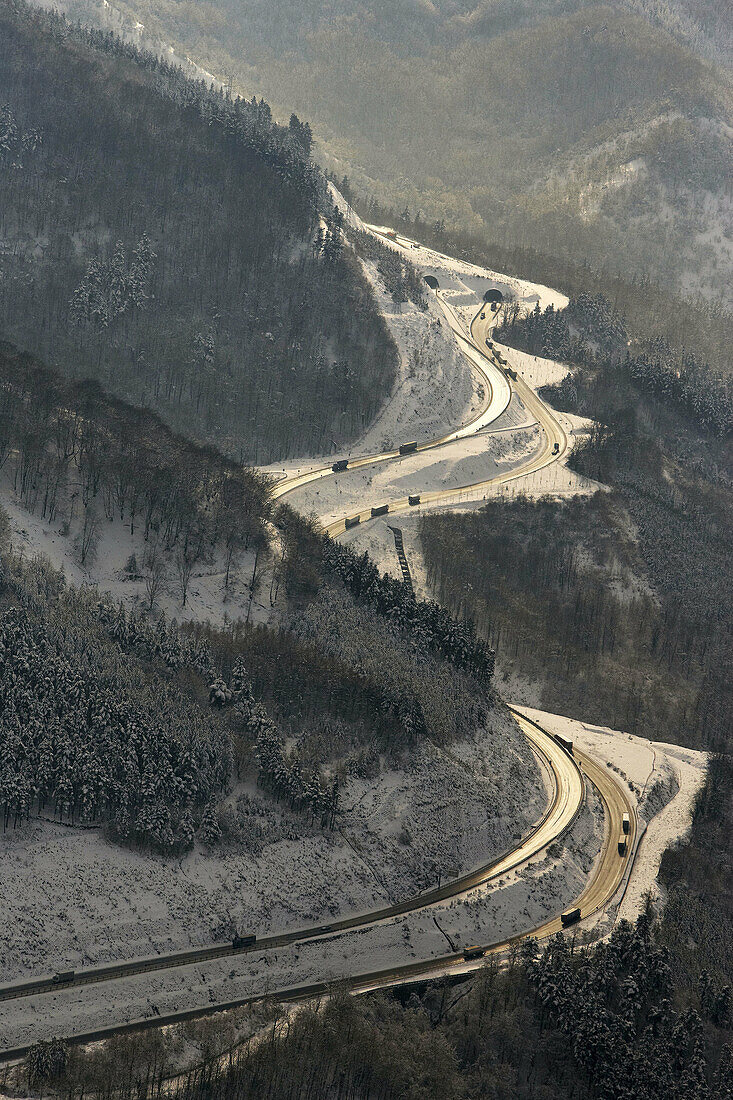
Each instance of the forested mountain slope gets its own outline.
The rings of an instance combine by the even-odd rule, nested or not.
[[[96,378],[120,396],[159,411],[171,425],[200,441],[214,442],[235,457],[258,462],[327,449],[354,436],[376,411],[393,378],[397,355],[355,260],[341,250],[338,233],[323,232],[320,222],[328,208],[323,178],[310,162],[310,130],[294,118],[285,128],[274,123],[265,101],[235,101],[184,78],[181,72],[100,33],[75,30],[57,16],[0,0],[0,333],[69,375]]]
[[[377,778],[386,761],[404,768],[426,742],[440,749],[483,728],[516,742],[524,772],[533,776],[531,755],[491,689],[494,655],[467,620],[457,622],[435,604],[416,600],[410,585],[380,576],[370,561],[340,547],[286,505],[272,507],[268,478],[168,430],[156,415],[112,398],[94,381],[68,381],[6,343],[0,343],[0,468],[23,506],[66,534],[73,525],[82,566],[92,556],[100,528],[116,522],[144,536],[145,601],[132,595],[124,606],[90,584],[76,590],[46,562],[11,544],[9,521],[0,507],[0,811],[5,829],[39,814],[105,824],[116,838],[167,853],[190,849],[197,829],[211,840],[223,796],[237,779],[255,777],[269,795],[328,827],[334,825],[339,789],[350,776]],[[185,620],[186,593],[193,571],[224,557],[227,569],[250,546],[258,551],[277,612],[268,626],[234,618],[219,625],[168,622],[159,607],[164,562],[173,558]],[[505,771],[492,769],[498,796],[506,805],[511,759]]]
[[[448,608],[466,607],[496,650],[508,681],[514,672],[539,687],[543,707],[648,737],[729,752],[733,714],[731,625],[733,621],[730,533],[733,528],[733,483],[730,440],[733,427],[733,388],[692,358],[660,341],[627,340],[623,319],[604,299],[580,295],[563,310],[536,311],[498,327],[496,338],[533,355],[556,357],[572,365],[561,382],[540,392],[556,408],[593,419],[592,432],[572,453],[569,467],[611,489],[587,500],[493,501],[474,514],[422,516],[420,532],[431,587]]]
[[[121,0],[115,7],[143,22],[145,29],[192,53],[195,59],[243,88],[267,95],[283,116],[292,108],[305,114],[314,125],[324,159],[339,176],[346,173],[362,194],[482,233],[495,242],[531,246],[624,273],[645,273],[672,280],[677,289],[720,296],[720,283],[733,271],[730,213],[731,76],[720,62],[730,51],[730,10],[723,4],[629,2],[603,5],[581,0],[544,0],[540,3],[481,2],[369,3],[335,0],[328,4],[219,0],[200,6],[165,0]],[[96,0],[69,0],[72,12],[98,19]]]

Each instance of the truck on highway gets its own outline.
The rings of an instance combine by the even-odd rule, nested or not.
[[[420,504],[421,499],[420,494],[414,494],[408,496],[408,502],[410,506],[415,506]]]
[[[237,949],[244,948],[253,945],[256,941],[256,934],[244,934],[242,935],[235,935],[232,942],[232,948]]]
[[[52,982],[56,985],[71,981],[75,978],[75,970],[69,970],[55,973],[52,978]]]
[[[481,958],[485,955],[485,950],[483,947],[476,945],[466,947],[463,951],[463,958],[467,961]]]
[[[624,834],[628,834],[630,831],[630,816],[628,812],[624,812],[622,818],[622,829]]]
[[[410,441],[410,442],[400,445],[399,450],[399,454],[401,455],[413,453],[417,451],[418,444],[417,441]]]
[[[337,461],[333,463],[332,468],[332,472],[340,472],[346,470],[348,467],[348,459],[337,460]]]
[[[379,506],[371,508],[371,516],[376,517],[388,514],[389,510],[389,504]]]
[[[565,738],[558,734],[553,734],[554,738],[559,745],[567,752],[571,755],[573,755],[573,741]]]
[[[577,922],[581,916],[581,911],[580,907],[576,907],[561,914],[561,924],[563,927],[567,927]]]
[[[352,517],[347,517],[345,520],[345,529],[347,530],[352,528],[356,526],[360,523],[361,519],[360,515]]]
[[[618,841],[618,851],[619,855],[623,857],[627,854],[627,839],[623,832]]]
[[[560,447],[559,442],[555,442],[553,446],[552,454],[555,455],[559,454]]]

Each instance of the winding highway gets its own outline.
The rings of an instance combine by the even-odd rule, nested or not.
[[[542,433],[540,448],[517,466],[487,479],[448,489],[427,491],[419,494],[419,506],[438,507],[452,504],[468,493],[485,493],[502,485],[517,481],[561,459],[569,447],[567,434],[554,414],[516,372],[511,382],[492,352],[486,352],[484,344],[497,318],[486,306],[479,307],[468,332],[453,308],[438,291],[437,297],[460,350],[480,377],[485,388],[486,398],[476,416],[457,429],[437,439],[419,444],[409,453],[420,453],[435,450],[489,428],[509,406],[513,388],[530,414],[539,424]],[[273,491],[273,498],[278,499],[323,478],[338,476],[331,465],[295,474],[278,482]],[[348,460],[348,470],[403,460],[405,456],[398,448],[389,451]],[[331,522],[325,529],[333,537],[343,533],[348,519],[350,526],[366,523],[375,518],[369,508]],[[389,502],[389,515],[411,510],[415,505],[409,496]]]
[[[331,934],[368,927],[467,893],[519,867],[543,849],[570,827],[583,802],[584,792],[581,771],[575,760],[551,737],[517,713],[515,717],[553,778],[553,795],[544,814],[516,847],[502,856],[440,886],[382,908],[330,922],[257,939],[255,943],[237,947],[229,943],[171,953],[146,959],[138,959],[80,970],[61,985],[50,976],[0,986],[0,1002],[54,992],[60,988],[70,988],[155,972],[177,966],[188,966],[226,957],[269,950]]]
[[[473,338],[469,339],[461,322],[455,311],[441,295],[437,296],[445,317],[455,336],[460,350],[469,363],[473,371],[479,375],[485,395],[478,412],[466,423],[453,431],[434,440],[418,443],[411,453],[421,453],[435,449],[462,438],[466,438],[488,427],[503,414],[511,401],[511,390],[507,379],[496,363],[477,346]],[[296,490],[337,473],[330,464],[284,478],[275,485],[272,493],[273,499],[278,499]],[[405,458],[398,448],[388,451],[347,459],[349,470],[356,469]]]
[[[115,981],[174,967],[190,967],[225,957],[270,950],[361,929],[462,896],[518,868],[556,841],[571,827],[584,801],[587,781],[595,787],[604,806],[604,843],[592,875],[577,902],[583,921],[608,904],[621,884],[630,856],[617,851],[624,813],[629,815],[628,853],[633,852],[637,819],[627,794],[611,773],[586,754],[566,747],[517,709],[513,715],[552,777],[553,792],[544,815],[514,849],[454,880],[393,905],[323,924],[258,939],[255,944],[222,944],[77,971],[61,983],[48,976],[0,986],[0,1011],[4,1002],[44,997],[61,989]],[[469,490],[479,492],[525,476],[563,457],[569,441],[558,419],[519,376],[509,378],[493,354],[486,351],[486,341],[495,317],[487,307],[478,310],[468,331],[451,305],[438,293],[441,308],[461,350],[485,384],[485,399],[473,420],[437,440],[419,444],[411,453],[435,449],[489,427],[509,406],[513,388],[542,430],[541,446],[520,465],[484,481],[452,489],[421,493],[420,505],[434,507],[451,503]],[[481,966],[481,958],[468,962],[461,951],[442,956],[346,978],[339,984],[355,992],[409,982],[439,974]],[[170,1023],[260,1000],[262,992],[233,1001],[203,1004],[200,1008],[139,1020],[70,1037],[82,1042],[137,1028]],[[339,475],[330,465],[291,476],[276,485],[273,495],[278,499],[321,478]],[[514,941],[531,935],[542,938],[562,929],[560,915],[509,940],[480,946],[483,953],[503,954]],[[300,1001],[330,992],[329,982],[269,992],[281,1001]],[[347,461],[350,469],[401,460],[400,449]],[[24,1056],[27,1046],[0,1051],[0,1062]],[[389,503],[389,515],[411,508],[410,497]],[[345,530],[345,516],[326,527],[333,537]],[[371,506],[357,514],[361,523],[372,520]]]

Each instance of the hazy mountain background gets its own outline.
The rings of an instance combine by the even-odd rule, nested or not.
[[[497,244],[532,248],[628,276],[643,274],[672,283],[675,291],[720,298],[733,269],[733,238],[731,181],[732,17],[725,0],[636,0],[604,5],[577,0],[374,0],[358,4],[353,0],[210,0],[120,0],[116,7],[246,94],[264,94],[283,118],[293,109],[313,124],[320,159],[339,176],[346,174],[358,193],[480,235]],[[95,0],[68,0],[67,11],[84,18],[99,17]]]

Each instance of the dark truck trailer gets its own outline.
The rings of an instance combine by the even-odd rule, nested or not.
[[[581,911],[580,907],[576,907],[561,914],[561,923],[563,927],[569,926],[580,920],[581,915]]]
[[[628,834],[630,831],[630,816],[628,812],[624,812],[622,818],[622,829],[624,834]]]
[[[345,520],[345,529],[347,530],[356,526],[360,524],[361,519],[360,515],[352,517],[347,517]]]
[[[385,504],[380,506],[371,508],[371,516],[376,517],[388,514],[389,510],[389,505]]]
[[[236,935],[232,942],[232,948],[237,949],[253,945],[256,941],[256,934],[245,934],[243,935]]]
[[[338,460],[332,464],[332,472],[340,472],[346,470],[348,467],[348,459]]]
[[[474,945],[467,947],[463,950],[463,957],[466,961],[484,957],[485,949],[482,947]]]
[[[627,854],[627,838],[623,833],[618,840],[618,851],[619,855],[623,857]]]
[[[553,734],[554,738],[559,745],[563,748],[571,755],[573,755],[573,742],[565,738],[558,734]]]
[[[59,984],[71,981],[75,978],[75,971],[73,970],[66,971],[58,972],[52,976],[52,982],[55,984]]]
[[[400,445],[399,450],[399,454],[402,455],[416,452],[418,447],[417,441],[413,441]]]
[[[416,494],[408,496],[408,502],[410,506],[419,505],[421,500],[420,494]]]

